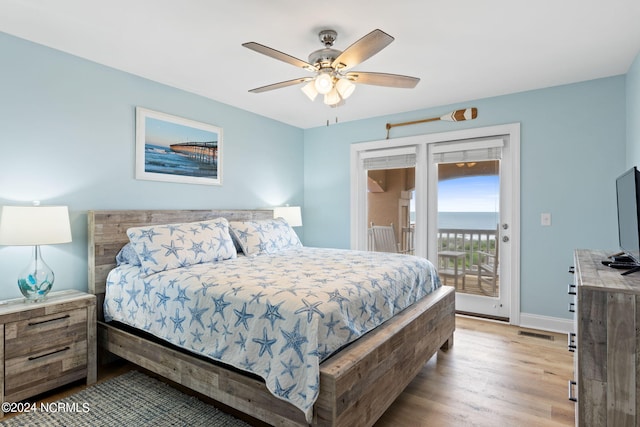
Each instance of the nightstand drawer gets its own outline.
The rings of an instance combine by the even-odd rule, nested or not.
[[[4,397],[10,401],[16,401],[87,376],[88,351],[87,332],[87,309],[83,308],[7,323],[5,327],[5,357],[4,366],[5,370]]]
[[[76,342],[86,342],[87,336],[87,309],[77,309],[69,311],[12,322],[5,325],[5,361],[11,359],[22,356],[38,356],[49,351],[62,348]]]
[[[10,401],[18,401],[58,386],[87,376],[87,345],[86,341],[72,342],[61,347],[55,347],[50,350],[30,355],[25,355],[5,360],[5,400]]]

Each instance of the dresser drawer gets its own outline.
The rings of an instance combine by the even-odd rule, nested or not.
[[[5,324],[5,380],[4,389],[5,399],[12,397],[14,401],[26,396],[33,395],[40,389],[45,390],[50,389],[58,383],[62,384],[87,376],[87,310],[83,308],[9,323]]]

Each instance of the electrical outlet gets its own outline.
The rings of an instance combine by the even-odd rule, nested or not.
[[[549,213],[541,213],[541,226],[551,226],[551,214]]]

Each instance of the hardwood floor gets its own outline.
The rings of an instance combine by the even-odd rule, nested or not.
[[[375,425],[376,427],[419,426],[457,427],[462,426],[512,427],[521,426],[574,426],[574,404],[568,400],[568,380],[573,378],[573,362],[572,353],[568,352],[566,335],[542,332],[552,336],[553,340],[518,334],[523,329],[505,324],[460,316],[456,316],[454,346],[446,352],[440,351],[427,363],[419,374]],[[125,362],[100,368],[98,377],[101,382],[136,367]],[[85,386],[76,384],[42,397],[45,401],[54,401],[80,390]],[[264,425],[245,418],[247,422],[260,426]]]
[[[489,427],[508,426],[561,426],[574,425],[574,404],[568,400],[568,380],[573,378],[573,356],[567,349],[567,339],[565,334],[543,333],[554,337],[553,341],[541,338],[519,335],[520,328],[499,323],[457,316],[453,347],[447,352],[440,352],[427,363],[420,373],[377,423],[376,427],[405,425],[418,426],[485,426]]]

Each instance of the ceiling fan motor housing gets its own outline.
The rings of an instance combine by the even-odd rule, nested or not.
[[[321,42],[325,45],[326,48],[331,47],[337,38],[337,32],[333,30],[327,29],[328,30],[323,30],[319,32],[319,38]]]
[[[333,62],[342,52],[338,50],[330,48],[323,48],[325,49],[320,49],[313,52],[309,55],[308,62],[316,66],[320,69],[329,67]]]

